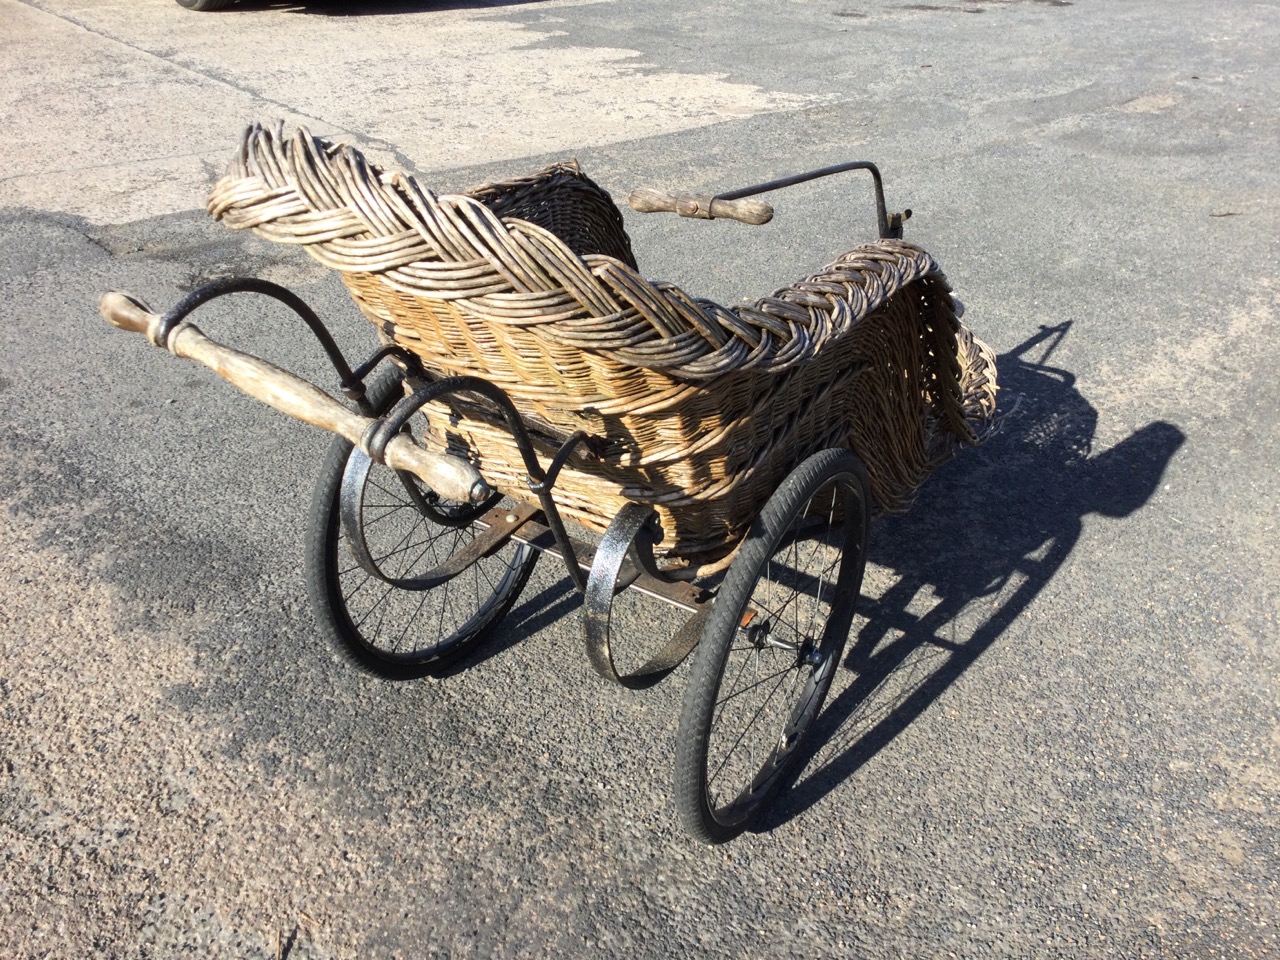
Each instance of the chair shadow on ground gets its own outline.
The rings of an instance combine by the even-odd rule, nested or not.
[[[765,832],[804,812],[857,772],[921,714],[1005,633],[1060,569],[1078,541],[1087,514],[1123,519],[1141,508],[1158,488],[1164,471],[1186,436],[1174,425],[1160,420],[1146,425],[1104,453],[1091,457],[1098,412],[1076,389],[1074,374],[1047,363],[1071,327],[1067,322],[1041,331],[998,359],[1002,410],[1008,410],[999,432],[976,450],[967,450],[928,481],[908,514],[880,518],[872,527],[868,574],[844,665],[856,675],[851,684],[827,704],[799,758],[797,779],[754,828]]]
[[[432,11],[497,8],[533,4],[543,0],[239,0],[218,13],[275,11],[284,13],[334,17],[390,16]]]
[[[1048,362],[1071,328],[1070,322],[1045,328],[997,360],[1003,418],[1000,430],[979,448],[967,450],[929,479],[908,513],[880,518],[872,524],[868,574],[843,665],[855,678],[825,706],[797,761],[795,780],[751,829],[764,833],[803,813],[856,773],[937,700],[1007,630],[1056,575],[1076,545],[1088,514],[1120,519],[1138,511],[1157,490],[1168,464],[1186,439],[1179,427],[1164,421],[1151,422],[1100,455],[1092,455],[1098,412],[1077,390],[1073,374]],[[510,625],[443,672],[445,676],[467,670],[507,650],[564,617],[578,614],[582,601],[565,578],[560,578],[521,600],[506,620]]]

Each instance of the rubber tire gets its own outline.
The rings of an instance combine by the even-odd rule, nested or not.
[[[749,531],[746,544],[732,564],[717,595],[696,653],[684,699],[677,737],[674,801],[681,821],[691,837],[708,844],[724,843],[741,834],[775,797],[779,789],[790,779],[800,746],[819,713],[840,662],[861,586],[866,559],[870,509],[869,481],[864,467],[855,455],[845,449],[828,449],[809,457],[787,476],[766,504]],[[760,770],[773,769],[763,789],[730,816],[720,816],[713,810],[707,776],[711,726],[732,647],[755,589],[782,539],[816,493],[834,481],[846,486],[854,518],[846,509],[844,523],[836,527],[842,542],[832,607],[817,648],[823,662],[810,694],[802,697],[794,708],[788,702],[789,718],[804,714],[781,763],[773,768],[767,760]]]
[[[339,499],[345,468],[353,447],[345,438],[336,437],[326,454],[312,496],[305,548],[305,564],[308,593],[320,632],[333,650],[346,661],[368,673],[390,680],[409,680],[439,672],[479,644],[512,607],[526,585],[539,554],[531,548],[525,548],[524,557],[504,595],[475,628],[443,650],[419,657],[391,656],[366,640],[352,618],[342,593],[339,570],[344,551]],[[377,414],[382,414],[403,396],[399,371],[392,368],[381,372],[368,387],[367,396]]]
[[[231,5],[236,0],[177,0],[178,4],[183,7],[195,11],[213,11],[223,9]]]

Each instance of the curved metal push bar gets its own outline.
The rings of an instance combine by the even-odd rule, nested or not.
[[[162,316],[156,334],[159,343],[165,344],[173,330],[195,310],[213,300],[235,293],[256,293],[273,298],[288,307],[303,320],[320,343],[338,375],[343,392],[358,405],[362,413],[369,414],[362,378],[368,371],[357,373],[352,370],[334,339],[317,315],[308,304],[287,288],[268,281],[250,277],[213,280],[193,290]]]

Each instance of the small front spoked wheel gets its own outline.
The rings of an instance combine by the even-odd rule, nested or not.
[[[512,607],[529,578],[538,552],[513,540],[481,556],[452,578],[420,589],[422,575],[438,568],[480,534],[476,519],[501,501],[500,494],[479,507],[444,500],[413,477],[370,462],[341,437],[330,448],[314,493],[307,550],[307,582],[318,625],[335,650],[359,668],[389,679],[412,679],[441,669],[476,645]],[[383,376],[369,388],[369,397],[379,415],[404,395],[399,376]],[[342,482],[350,472],[353,476],[354,523],[359,542],[353,542],[341,517]]]
[[[707,843],[723,843],[743,832],[776,794],[794,765],[800,745],[819,712],[834,677],[849,632],[865,566],[870,500],[867,474],[856,456],[845,449],[829,449],[809,457],[784,480],[756,519],[717,596],[696,654],[679,724],[675,786],[676,808],[692,837]]]

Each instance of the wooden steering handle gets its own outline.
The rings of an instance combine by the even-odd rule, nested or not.
[[[661,212],[674,212],[684,217],[707,219],[727,218],[754,225],[766,224],[773,217],[773,208],[765,202],[753,199],[721,200],[709,195],[673,194],[650,188],[640,188],[632,191],[628,198],[630,208],[642,213]]]
[[[262,359],[241,352],[208,338],[192,323],[184,321],[175,326],[164,344],[159,341],[161,316],[151,311],[143,301],[123,292],[107,292],[99,301],[100,312],[114,326],[146,335],[151,342],[177,356],[204,364],[237,388],[276,409],[302,421],[337,434],[368,453],[365,439],[380,422],[353,412],[309,382]],[[464,460],[426,450],[406,434],[398,434],[385,444],[385,462],[390,468],[414,474],[433,491],[455,502],[480,502],[493,492],[476,469]]]

